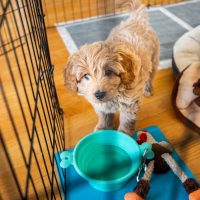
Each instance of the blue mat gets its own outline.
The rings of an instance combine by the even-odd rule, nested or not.
[[[73,166],[71,166],[67,169],[63,170],[59,164],[60,162],[59,153],[55,154],[57,168],[60,180],[60,183],[63,194],[66,192],[66,200],[78,200],[82,199],[93,200],[123,200],[125,193],[132,191],[137,184],[136,180],[136,176],[133,176],[123,188],[117,191],[111,192],[101,192],[91,187],[83,178],[78,175]],[[171,169],[167,172],[169,173],[157,175],[153,175],[151,181],[151,187],[148,195],[146,199],[149,200],[161,200],[159,199],[166,200],[188,200],[188,196],[185,190],[182,186],[181,182],[173,173]],[[167,140],[159,128],[155,126],[149,127],[144,129],[151,133],[156,140],[159,141]],[[172,155],[179,165],[185,172],[189,177],[194,178],[191,172],[175,151],[174,151]],[[71,148],[70,151],[74,151]]]

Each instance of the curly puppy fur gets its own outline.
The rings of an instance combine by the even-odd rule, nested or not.
[[[146,7],[136,0],[129,0],[125,2],[129,7],[131,11],[129,18],[114,28],[111,32],[106,40],[84,45],[79,50],[69,57],[68,62],[64,69],[65,85],[72,91],[82,94],[93,106],[99,118],[99,122],[96,126],[95,130],[104,129],[114,129],[114,113],[120,110],[120,124],[118,130],[129,134],[133,134],[136,118],[136,114],[140,106],[140,101],[142,96],[150,96],[152,93],[152,82],[159,60],[159,41],[154,31],[149,25]]]

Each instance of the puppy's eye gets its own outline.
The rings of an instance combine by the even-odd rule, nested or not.
[[[87,74],[86,73],[83,77],[84,79],[89,80],[89,75]]]
[[[115,73],[111,70],[106,70],[105,72],[105,76],[110,76],[114,74]]]

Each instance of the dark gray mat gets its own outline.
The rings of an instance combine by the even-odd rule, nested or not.
[[[174,14],[178,17],[182,19],[182,20],[186,22],[193,27],[195,27],[200,24],[200,0],[199,2],[195,2],[187,4],[180,5],[178,6],[168,7],[167,10]]]
[[[187,31],[187,30],[182,27],[171,19],[159,11],[153,11],[149,13],[150,21],[150,22],[152,26],[156,32],[160,40],[160,60],[163,60],[170,59],[172,54],[172,49],[175,42],[181,35]]]
[[[91,19],[81,22],[70,24],[65,25],[64,28],[71,36],[71,38],[75,44],[78,48],[83,45],[87,43],[91,43],[96,41],[105,40],[109,33],[112,28],[120,23],[120,22],[128,17],[128,15],[121,14],[123,15],[119,15],[111,17],[107,17],[96,19]],[[175,21],[164,13],[159,9],[151,10],[149,12],[150,23],[156,32],[160,40],[160,47],[161,49],[160,60],[166,60],[171,59],[173,47],[178,38],[188,31],[180,24]],[[195,27],[195,26],[200,24],[200,1],[195,3],[194,2],[190,3],[177,5],[168,7],[165,7],[165,9],[180,18],[191,26]]]
[[[118,16],[105,18],[104,20],[103,18],[96,20],[97,19],[92,20],[92,19],[86,22],[82,23],[75,24],[67,26],[66,27],[67,30],[70,34],[77,46],[78,47],[82,46],[83,44],[95,42],[96,41],[105,40],[112,28],[119,24],[121,21],[127,18],[128,17],[120,15]]]
[[[114,18],[99,19],[98,21],[94,20],[91,20],[87,22],[83,23],[75,24],[66,27],[67,30],[70,34],[78,48],[83,45],[87,43],[90,43],[101,40],[105,40],[109,33],[111,29],[121,22],[121,21],[125,19],[127,17],[119,15]],[[160,40],[161,55],[160,58],[162,60],[169,59],[171,56],[174,43],[183,33],[187,31],[186,29],[185,29],[175,22],[161,12],[159,11],[152,11],[149,13],[150,23],[156,32]]]

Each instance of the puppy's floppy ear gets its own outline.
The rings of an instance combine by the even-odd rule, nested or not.
[[[141,63],[140,59],[132,52],[131,52],[127,50],[121,50],[117,51],[120,65],[122,69],[120,75],[122,82],[127,89],[131,86],[131,83],[133,83],[139,72],[137,71],[140,69]]]
[[[77,82],[75,64],[75,60],[77,56],[76,52],[74,55],[73,53],[73,55],[69,57],[68,61],[64,68],[64,71],[63,71],[65,86],[66,84],[67,88],[73,92],[77,92]]]

